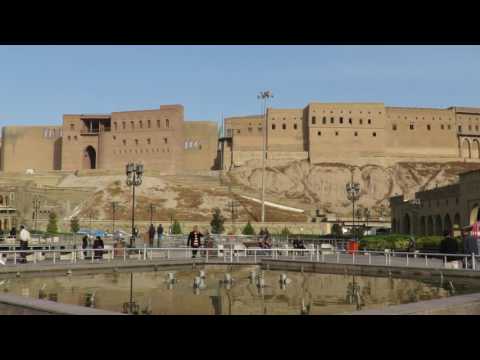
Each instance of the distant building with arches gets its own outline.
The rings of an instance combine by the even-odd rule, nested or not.
[[[411,199],[406,199],[403,195],[390,198],[391,216],[391,226],[392,232],[405,234],[426,235],[442,235],[445,231],[449,231],[456,225],[463,227],[470,225],[480,220],[480,170],[476,170],[460,174],[458,183],[451,185],[436,188],[415,193],[415,197]]]

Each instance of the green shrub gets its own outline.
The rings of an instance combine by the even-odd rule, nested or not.
[[[180,223],[176,220],[175,220],[172,227],[172,233],[175,234],[183,234]]]
[[[243,229],[242,232],[243,235],[255,235],[255,231],[251,224],[250,225],[250,221],[249,220]]]
[[[360,248],[365,249],[381,251],[385,249],[390,249],[399,251],[407,249],[410,241],[410,235],[394,234],[390,234],[388,235],[382,235],[366,236],[360,240]],[[442,236],[423,236],[419,237],[416,237],[416,250],[439,249],[440,243],[443,238]]]
[[[224,231],[224,226],[225,218],[221,215],[221,211],[219,208],[215,208],[213,212],[213,217],[210,224],[211,226],[211,230],[213,234],[222,234]]]
[[[74,217],[71,219],[70,226],[72,233],[76,234],[79,230],[80,229],[80,225],[78,217]]]
[[[52,212],[49,215],[49,221],[47,227],[47,233],[54,234],[58,233],[57,217],[56,213]]]
[[[291,234],[288,228],[286,227],[284,227],[281,232],[280,235],[284,237],[290,236]]]

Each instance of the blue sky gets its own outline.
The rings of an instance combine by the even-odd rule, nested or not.
[[[480,106],[480,46],[108,46],[0,46],[0,126],[11,125],[60,124],[64,113],[108,113],[114,111],[152,109],[164,104],[184,104],[187,120],[220,120],[222,112],[225,116],[255,114],[260,112],[260,104],[256,97],[258,91],[270,89],[274,92],[273,107],[303,107],[310,101],[333,102],[382,102],[390,106],[446,107],[451,106]]]

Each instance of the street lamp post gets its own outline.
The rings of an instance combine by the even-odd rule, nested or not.
[[[153,212],[155,208],[155,205],[154,204],[150,204],[150,223],[153,224]]]
[[[131,227],[132,234],[130,240],[130,247],[133,247],[134,240],[135,226],[135,188],[141,185],[144,172],[144,166],[141,164],[130,163],[126,165],[126,174],[127,178],[126,182],[127,186],[132,186],[132,229]]]
[[[262,181],[261,179],[262,190],[261,203],[262,201],[261,210],[261,221],[263,226],[265,219],[265,205],[264,201],[265,195],[265,169],[266,149],[267,127],[268,126],[267,121],[267,103],[269,99],[273,98],[273,93],[270,91],[264,91],[259,93],[257,97],[258,99],[263,100],[262,105],[262,114],[264,118],[262,129],[263,129],[262,155]]]
[[[34,230],[37,231],[38,219],[38,213],[40,206],[40,201],[38,197],[35,197],[33,201],[34,215]]]
[[[353,173],[352,176],[351,182],[346,184],[347,199],[348,198],[351,202],[352,200],[352,216],[353,224],[352,222],[353,236],[353,240],[356,240],[355,227],[355,201],[359,199],[360,191],[360,185],[357,183],[353,182]]]
[[[115,223],[116,217],[115,219],[116,210],[118,203],[116,202],[112,202],[112,233],[113,235],[115,232]]]
[[[412,216],[410,224],[410,235],[413,239],[414,237],[414,229],[416,222],[417,224],[418,210],[421,206],[421,200],[419,199],[414,199],[410,201],[410,205],[412,205],[411,210],[412,208]]]

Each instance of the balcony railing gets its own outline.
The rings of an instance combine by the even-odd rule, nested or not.
[[[109,132],[111,131],[111,127],[102,127],[104,128],[88,129],[82,129],[80,132],[81,135],[97,135],[102,132]]]

